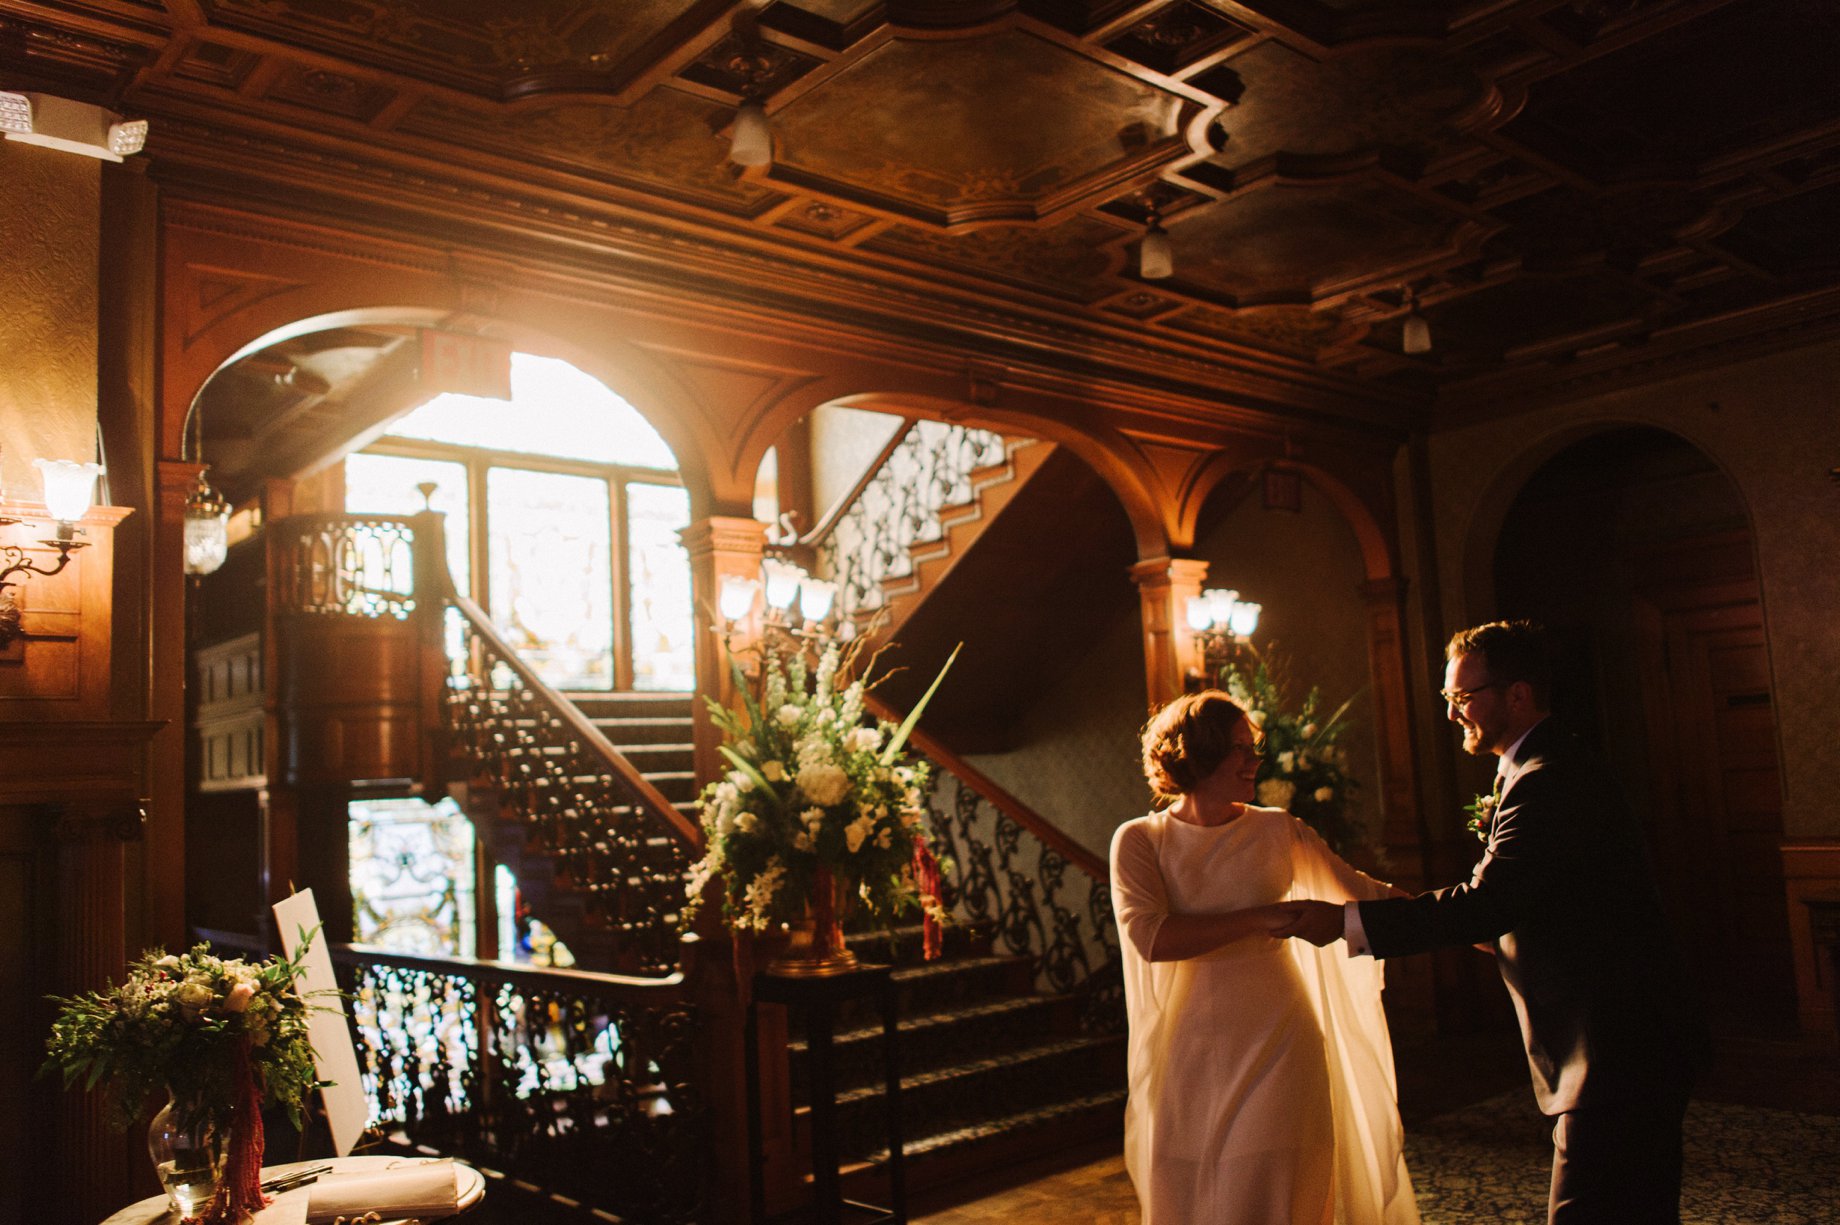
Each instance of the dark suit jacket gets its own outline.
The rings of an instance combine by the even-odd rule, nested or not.
[[[1444,946],[1495,942],[1500,969],[1518,1014],[1540,1107],[1547,1115],[1614,1101],[1658,1101],[1662,1094],[1684,1092],[1704,1042],[1704,1028],[1663,910],[1640,829],[1600,760],[1548,719],[1529,732],[1515,756],[1519,771],[1501,795],[1484,854],[1468,883],[1409,898],[1362,902],[1359,917],[1376,957],[1404,956]]]

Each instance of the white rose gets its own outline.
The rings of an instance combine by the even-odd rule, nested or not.
[[[761,768],[762,775],[770,782],[779,782],[784,780],[786,774],[783,764],[777,760],[771,760],[764,763]]]
[[[201,1009],[215,1000],[216,994],[211,986],[196,979],[188,979],[178,985],[174,993],[178,1002],[182,1007],[190,1009]]]
[[[1334,792],[1332,788],[1327,786],[1317,788],[1313,795],[1313,799],[1318,803],[1328,803],[1334,797]]]
[[[752,812],[743,812],[735,818],[735,827],[741,832],[751,834],[757,831],[759,824],[759,818]]]
[[[851,730],[844,738],[844,748],[850,752],[866,752],[875,750],[881,743],[881,733],[878,729],[869,727],[859,727]]]
[[[797,785],[812,802],[821,807],[827,807],[841,802],[849,793],[850,781],[843,769],[833,764],[815,763],[801,768],[797,776]]]
[[[1277,779],[1268,779],[1257,786],[1257,800],[1261,806],[1280,809],[1287,809],[1293,799],[1296,789],[1295,784],[1287,780]]]
[[[1296,756],[1293,751],[1285,751],[1278,755],[1276,761],[1279,770],[1284,773],[1289,773],[1293,771],[1295,764]]]
[[[798,723],[803,713],[800,707],[794,704],[781,705],[776,713],[777,720],[783,728],[791,728]]]

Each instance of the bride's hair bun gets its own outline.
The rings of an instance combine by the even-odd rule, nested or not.
[[[1146,724],[1141,739],[1143,772],[1152,790],[1160,800],[1172,800],[1195,789],[1203,779],[1209,778],[1233,750],[1232,733],[1246,717],[1243,709],[1221,690],[1206,690],[1177,698],[1159,709]]]

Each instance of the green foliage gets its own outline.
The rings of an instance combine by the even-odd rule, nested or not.
[[[1355,697],[1351,696],[1325,717],[1321,713],[1323,702],[1319,688],[1311,687],[1299,707],[1290,707],[1281,675],[1261,657],[1249,673],[1230,663],[1220,671],[1219,685],[1243,707],[1263,735],[1264,756],[1258,776],[1257,803],[1287,810],[1313,827],[1339,856],[1366,845],[1364,831],[1348,816],[1348,803],[1358,783],[1345,770],[1346,756],[1340,742],[1348,727],[1346,715]]]
[[[161,1093],[171,1093],[180,1125],[188,1129],[205,1122],[225,1133],[234,1100],[233,1045],[247,1038],[250,1064],[266,1103],[284,1105],[298,1127],[306,1097],[319,1085],[307,1029],[310,1006],[294,984],[309,942],[303,941],[294,957],[255,962],[215,957],[204,943],[177,957],[153,948],[132,963],[126,981],[101,991],[55,1000],[61,1007],[53,1026],[41,1075],[58,1072],[66,1087],[106,1088],[112,1125],[124,1129],[136,1122]]]

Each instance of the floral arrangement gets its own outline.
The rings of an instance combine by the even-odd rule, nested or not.
[[[722,752],[733,767],[726,776],[707,785],[700,798],[700,819],[707,851],[689,875],[687,923],[712,880],[718,881],[727,922],[734,930],[763,933],[800,917],[809,899],[827,905],[832,880],[846,882],[871,919],[885,924],[916,906],[924,912],[927,957],[937,956],[944,911],[926,818],[928,764],[908,761],[901,751],[922,710],[944,676],[945,668],[901,727],[865,717],[865,681],[854,673],[862,639],[848,645],[828,641],[812,668],[802,647],[763,648],[758,695],[750,692],[737,666],[736,689],[744,695],[741,711],[710,702],[713,721],[726,733]]]
[[[135,1122],[162,1091],[170,1094],[177,1125],[186,1132],[208,1128],[228,1149],[230,1169],[203,1221],[235,1222],[264,1205],[258,1183],[262,1143],[260,1109],[265,1102],[284,1106],[297,1127],[306,1098],[319,1085],[308,1030],[309,1006],[293,985],[309,942],[303,941],[294,957],[255,962],[218,958],[203,943],[178,956],[153,948],[131,964],[125,982],[101,991],[56,1000],[61,1009],[53,1024],[44,1072],[59,1071],[66,1087],[107,1087],[111,1122],[122,1130]]]
[[[1492,792],[1480,794],[1464,808],[1469,818],[1466,822],[1466,826],[1478,839],[1486,844],[1489,837],[1489,831],[1499,799],[1499,793]]]
[[[1248,673],[1231,664],[1221,670],[1220,685],[1247,711],[1249,720],[1262,732],[1264,753],[1257,784],[1257,802],[1262,806],[1285,809],[1314,828],[1339,856],[1366,845],[1365,833],[1347,814],[1347,803],[1358,784],[1346,772],[1340,739],[1347,730],[1346,715],[1354,699],[1352,695],[1325,718],[1319,713],[1323,702],[1318,688],[1312,687],[1296,709],[1289,708],[1282,682],[1262,657]]]

